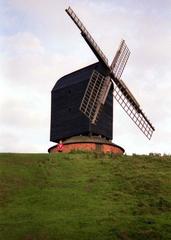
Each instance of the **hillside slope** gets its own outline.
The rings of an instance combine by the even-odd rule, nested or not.
[[[68,154],[49,155],[47,154],[0,154],[0,239],[7,240],[104,240],[108,240],[123,239],[121,240],[144,239],[171,239],[171,161],[171,157],[137,156],[122,156],[114,157],[107,155],[101,155],[86,153],[72,153]]]

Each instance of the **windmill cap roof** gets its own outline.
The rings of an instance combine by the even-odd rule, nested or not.
[[[93,70],[96,69],[99,63],[98,62],[93,64],[92,64],[76,71],[70,73],[60,78],[56,83],[52,91],[54,91],[58,89],[64,88],[74,84],[76,84],[80,82],[85,81],[90,78],[91,75]]]

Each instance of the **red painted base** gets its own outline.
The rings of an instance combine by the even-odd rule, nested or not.
[[[63,151],[64,153],[68,153],[75,150],[80,150],[84,151],[108,153],[117,154],[122,154],[124,153],[124,149],[121,147],[115,144],[114,144],[107,140],[99,137],[91,137],[78,136],[65,140],[63,143],[64,146]],[[58,153],[57,145],[54,146],[48,149],[48,152],[51,153]]]

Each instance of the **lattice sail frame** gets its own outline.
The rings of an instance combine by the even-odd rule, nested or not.
[[[114,97],[124,110],[127,114],[133,121],[137,126],[150,141],[151,138],[154,130],[155,130],[151,123],[150,122],[140,108],[138,108],[132,104],[131,99],[130,100],[128,95],[128,97],[125,97],[119,88],[118,88],[115,83],[114,88],[113,95]]]
[[[111,71],[113,71],[113,72],[115,76],[115,78],[120,79],[127,62],[130,55],[130,51],[127,46],[125,42],[125,40],[122,40],[119,48],[118,51],[117,51],[112,63],[110,67]]]
[[[96,123],[98,119],[103,106],[105,102],[109,91],[111,86],[111,82],[109,77],[105,77],[101,74],[98,72],[94,70],[92,74],[87,87],[80,106],[80,111],[84,113],[90,120],[92,124],[95,124]]]

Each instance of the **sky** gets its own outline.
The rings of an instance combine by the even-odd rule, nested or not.
[[[113,142],[123,147],[127,154],[147,154],[151,152],[166,154],[171,154],[171,46],[171,0],[164,0],[86,0],[8,0],[0,0],[0,152],[47,152],[48,148],[54,145],[50,140],[50,122],[51,90],[59,78],[71,72],[96,62],[96,58],[81,36],[79,31],[65,11],[66,7],[71,6],[98,44],[109,60],[109,64],[112,61],[121,39],[125,40],[131,52],[130,58],[124,71],[122,78],[138,101],[141,107],[156,129],[150,141],[146,138],[116,102],[114,102],[114,113]]]

